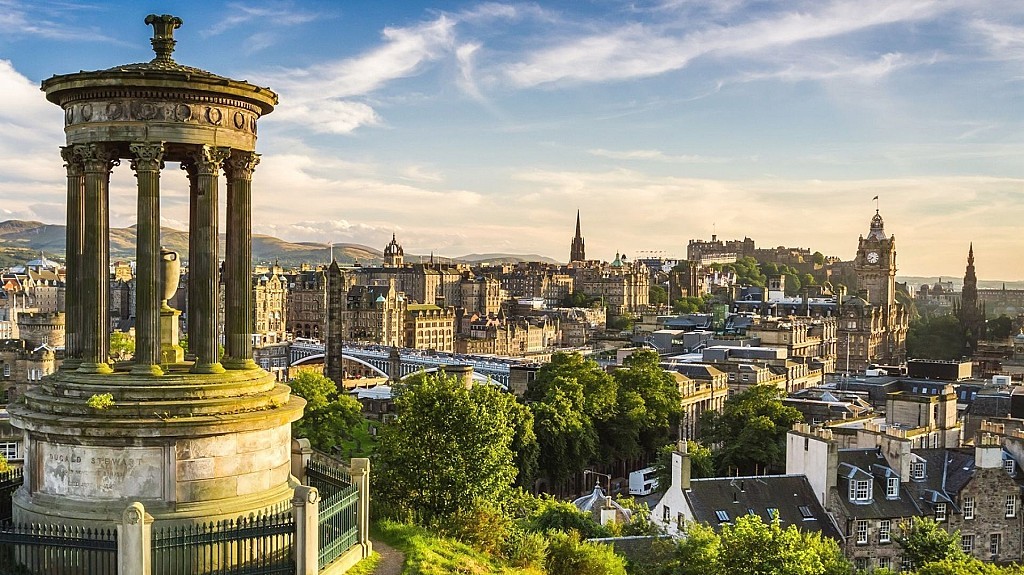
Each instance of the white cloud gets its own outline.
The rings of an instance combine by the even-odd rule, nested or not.
[[[981,36],[992,56],[1002,60],[1024,60],[1024,26],[1009,24],[987,20],[977,20],[971,23],[971,29]]]
[[[770,59],[772,50],[816,40],[839,36],[882,25],[928,19],[957,6],[952,2],[926,0],[895,2],[888,0],[873,0],[855,3],[839,1],[807,5],[806,9],[730,26],[707,23],[700,29],[682,28],[678,25],[645,25],[629,23],[536,50],[521,61],[506,67],[505,74],[512,84],[519,87],[530,87],[557,82],[593,82],[648,77],[683,68],[696,58],[703,56],[740,56]]]
[[[712,163],[717,164],[729,162],[733,159],[722,157],[715,157],[699,155],[671,155],[659,150],[633,150],[617,151],[602,149],[593,149],[588,151],[591,155],[619,160],[629,160],[652,161],[672,163],[707,164]]]
[[[380,117],[368,103],[351,100],[368,95],[394,80],[418,74],[424,65],[452,51],[454,20],[442,15],[435,20],[406,28],[385,28],[382,33],[383,41],[382,45],[358,56],[269,76],[268,80],[289,104],[289,111],[267,118],[272,122],[284,121],[306,123],[316,130],[337,133],[349,133],[362,126],[380,124]]]
[[[214,36],[234,28],[254,22],[258,22],[261,27],[270,26],[278,27],[298,25],[309,22],[321,16],[315,13],[302,11],[291,2],[277,2],[258,7],[248,3],[231,3],[227,5],[227,15],[217,18],[217,22],[200,33],[204,36]]]

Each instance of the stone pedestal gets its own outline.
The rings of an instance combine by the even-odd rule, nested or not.
[[[89,526],[118,521],[127,501],[139,501],[161,525],[216,521],[265,510],[278,510],[289,504],[292,495],[290,423],[300,417],[305,403],[261,368],[208,376],[188,372],[188,364],[170,365],[161,377],[141,378],[126,371],[107,374],[57,373],[26,393],[25,402],[10,406],[11,422],[26,432],[25,483],[14,496],[14,521],[56,523]],[[112,394],[113,404],[106,407],[89,407],[89,399],[100,392]]]
[[[179,334],[180,317],[181,312],[170,307],[160,310],[160,326],[161,360],[161,364],[174,364],[184,362],[184,350],[179,344],[180,339]]]

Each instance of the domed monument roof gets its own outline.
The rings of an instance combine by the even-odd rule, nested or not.
[[[175,47],[174,30],[182,26],[182,20],[176,16],[151,14],[144,21],[155,28],[151,43],[156,56],[149,62],[127,64],[97,71],[87,71],[53,76],[43,82],[41,87],[49,101],[61,106],[65,112],[65,129],[68,145],[96,141],[98,136],[105,140],[205,143],[211,140],[210,132],[216,132],[219,145],[248,150],[255,150],[257,118],[274,110],[279,98],[272,90],[243,81],[235,80],[175,62],[171,55]],[[165,160],[177,161],[175,151],[170,149]]]

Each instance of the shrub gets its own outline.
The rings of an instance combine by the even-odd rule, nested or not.
[[[581,539],[579,533],[575,532],[564,533],[556,531],[548,532],[548,553],[545,565],[548,575],[626,575],[625,560],[621,557],[615,554],[611,547],[589,543]]]
[[[547,555],[548,545],[546,537],[542,533],[528,532],[518,528],[512,528],[501,547],[501,554],[511,566],[519,568],[529,568],[542,569]]]
[[[587,539],[592,538],[607,537],[611,535],[610,530],[594,521],[590,516],[578,510],[573,504],[552,499],[543,499],[537,510],[530,518],[530,525],[534,531],[549,531],[553,530],[562,532],[575,531],[583,538]]]
[[[493,504],[480,500],[475,500],[469,509],[458,511],[442,520],[439,526],[441,533],[454,538],[473,547],[478,550],[492,555],[497,553],[503,542],[508,536],[511,526],[511,520],[499,509]]]

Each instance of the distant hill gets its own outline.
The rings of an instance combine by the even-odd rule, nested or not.
[[[540,262],[552,264],[560,263],[551,258],[534,254],[517,255],[513,254],[497,253],[474,254],[476,253],[454,258],[454,260],[473,264],[482,264],[497,265],[509,263],[532,262]]]
[[[51,256],[63,259],[65,252],[65,226],[31,221],[7,220],[0,223],[0,266],[6,266],[22,264],[43,252]],[[283,266],[296,266],[302,263],[321,263],[329,261],[331,248],[326,244],[306,242],[292,243],[270,236],[256,235],[252,238],[253,258],[258,263],[278,263]],[[383,255],[380,250],[357,244],[334,244],[334,257],[341,263],[378,263]],[[127,228],[114,228],[110,230],[110,250],[112,259],[129,259],[135,257],[136,227],[132,226]],[[162,228],[161,237],[163,246],[178,252],[187,260],[188,254],[188,233],[170,228]],[[224,236],[221,240],[221,254],[224,248]]]
[[[940,278],[935,276],[926,277],[922,276],[898,276],[896,281],[905,282],[916,287],[924,284],[931,285],[936,284],[940,280],[944,282],[951,281],[955,289],[959,290],[962,289],[963,277],[944,276]],[[1000,289],[1005,286],[1006,289],[1024,289],[1024,281],[984,280],[979,278],[978,287],[982,289]]]

